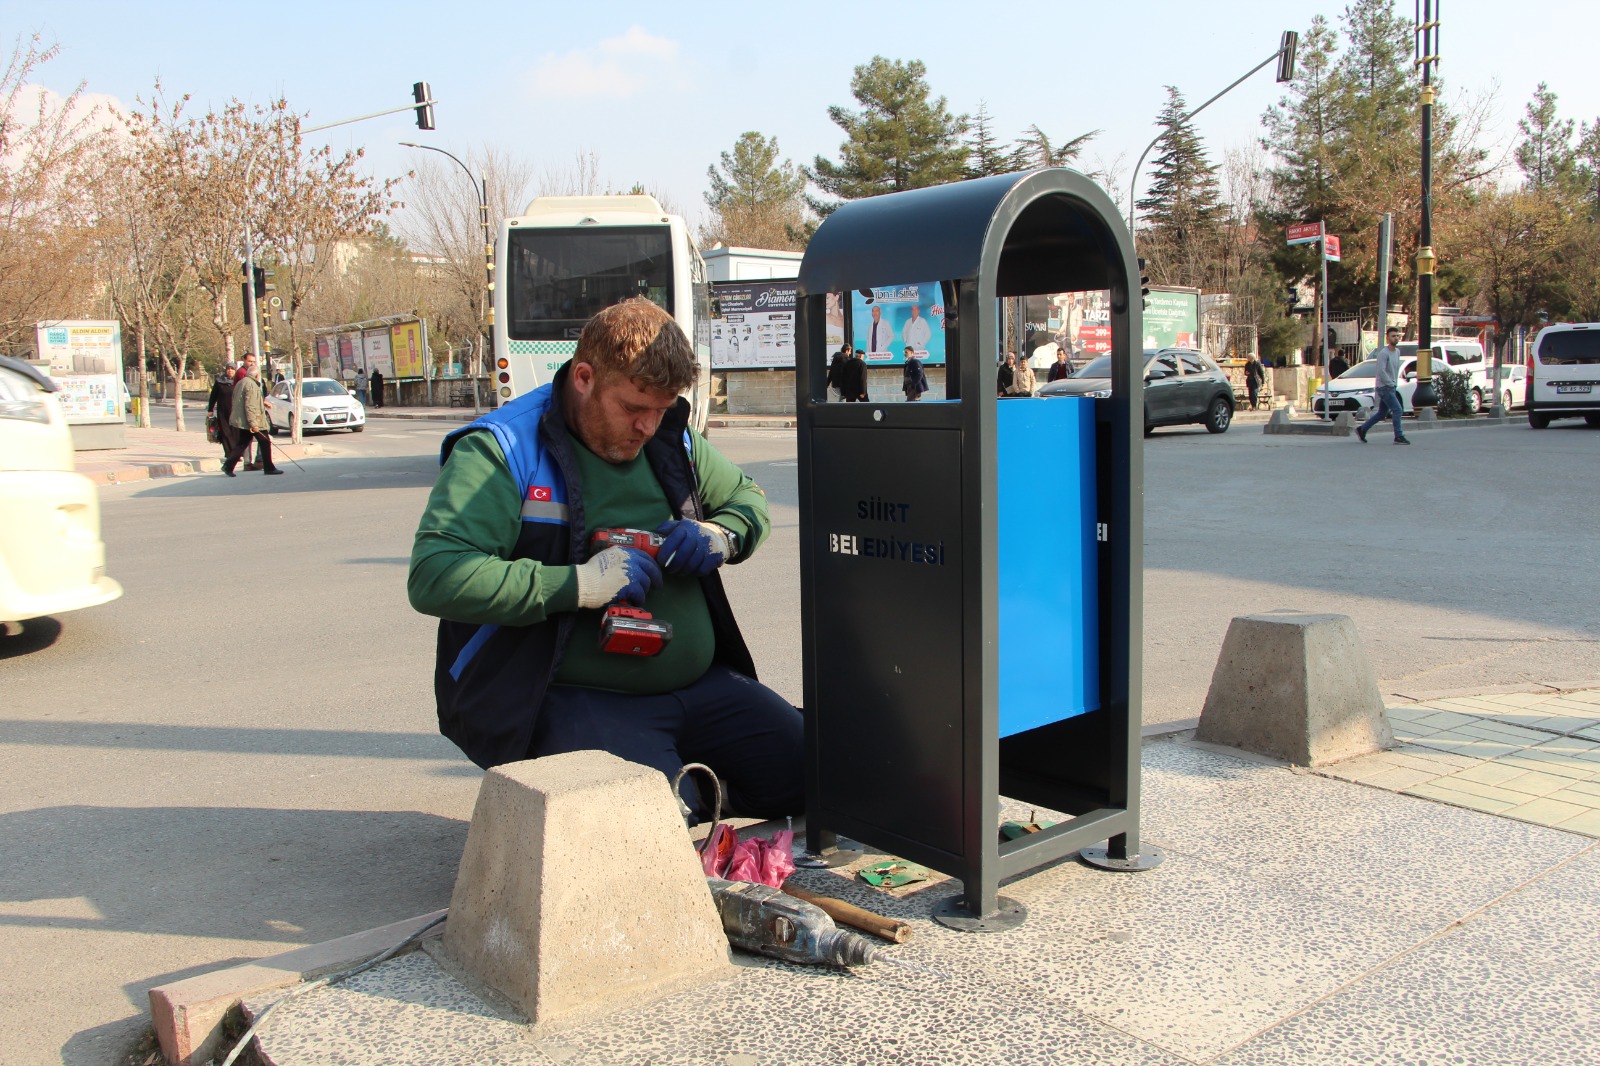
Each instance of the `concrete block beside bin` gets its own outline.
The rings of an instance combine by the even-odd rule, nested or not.
[[[1196,739],[1277,758],[1299,766],[1321,766],[1388,748],[1393,741],[1373,669],[1349,616],[1283,612],[1233,618],[1224,640],[1196,733]]]

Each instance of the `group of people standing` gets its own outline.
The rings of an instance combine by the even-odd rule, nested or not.
[[[865,362],[860,351],[847,343],[834,354],[826,376],[829,402],[867,402],[869,398]],[[902,389],[907,401],[916,401],[930,389],[922,359],[917,356],[915,347],[908,345],[904,348],[904,362],[902,376]]]
[[[997,373],[997,395],[1001,398],[1028,397],[1033,395],[1036,387],[1036,376],[1027,359],[1019,360],[1014,352],[1008,351],[1005,360],[999,367]]]
[[[253,352],[246,355],[242,364],[228,363],[218,375],[208,399],[207,414],[214,417],[217,437],[224,450],[223,472],[230,477],[236,476],[235,471],[254,441],[258,460],[246,464],[245,470],[261,470],[266,475],[278,475],[284,472],[273,463],[270,436],[270,424],[265,411],[265,395],[259,372],[258,357]]]

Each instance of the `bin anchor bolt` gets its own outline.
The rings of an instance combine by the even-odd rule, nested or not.
[[[1085,864],[1107,870],[1119,872],[1144,872],[1159,866],[1165,859],[1164,853],[1157,847],[1145,844],[1139,853],[1122,857],[1112,856],[1108,845],[1098,845],[1082,849],[1079,853],[1079,857]]]

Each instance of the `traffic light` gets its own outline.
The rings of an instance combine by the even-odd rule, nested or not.
[[[253,317],[251,313],[251,295],[249,283],[241,283],[241,306],[243,310],[243,321],[245,325],[250,325],[253,321]]]
[[[414,99],[417,105],[415,109],[417,126],[420,130],[431,131],[435,129],[433,106],[430,87],[426,81],[414,83],[413,90]]]
[[[1294,314],[1298,301],[1298,286],[1291,284],[1286,286],[1287,306],[1286,313],[1290,315]]]
[[[1279,62],[1276,77],[1277,83],[1286,83],[1294,81],[1297,48],[1298,42],[1298,33],[1292,30],[1283,32],[1278,58]]]
[[[274,275],[274,271],[260,267],[255,267],[253,275],[253,289],[256,300],[262,300],[271,292],[275,291],[275,285],[270,280]]]
[[[1139,270],[1142,302],[1142,307],[1147,309],[1149,305],[1149,279],[1147,271],[1147,260],[1141,257],[1137,259],[1137,265]]]

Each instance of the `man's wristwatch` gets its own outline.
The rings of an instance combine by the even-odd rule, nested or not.
[[[722,533],[726,539],[729,549],[728,561],[730,561],[738,556],[740,549],[740,541],[739,537],[735,532],[720,524],[714,524]]]

